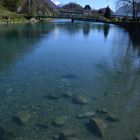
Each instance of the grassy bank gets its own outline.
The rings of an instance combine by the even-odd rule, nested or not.
[[[4,8],[0,6],[0,24],[7,23],[21,23],[26,22],[26,20],[23,15],[18,14],[13,12],[11,12],[5,8]]]

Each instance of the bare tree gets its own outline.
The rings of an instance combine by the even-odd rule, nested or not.
[[[140,1],[138,0],[117,0],[117,8],[121,8],[121,7],[125,8],[128,13],[132,14],[133,18],[133,20],[136,20],[138,15],[138,13],[140,10]]]

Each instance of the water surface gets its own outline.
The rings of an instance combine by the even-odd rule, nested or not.
[[[79,22],[71,23],[70,21],[60,20],[61,21],[55,20],[56,21],[45,22],[34,24],[22,24],[0,25],[0,138],[6,140],[51,140],[56,139],[60,132],[66,129],[73,129],[76,133],[78,140],[98,140],[103,139],[108,140],[134,140],[136,134],[140,133],[140,85],[140,73],[139,40],[124,29],[118,26],[106,24],[85,22]],[[77,115],[85,112],[92,111],[96,113],[96,110],[104,108],[118,119],[118,122],[111,122],[105,119],[104,115],[96,114],[96,117],[101,119],[108,125],[103,138],[100,138],[94,135],[86,126],[90,119],[77,119]],[[76,94],[84,97],[88,100],[88,104],[84,105],[78,105],[73,103],[72,99]],[[55,119],[66,116],[67,119],[64,125],[60,127],[56,127],[53,123]],[[18,122],[20,112],[24,112],[29,118],[25,125]],[[73,95],[72,97],[66,98],[62,95],[67,94]]]

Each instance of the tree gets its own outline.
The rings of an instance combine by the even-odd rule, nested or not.
[[[111,11],[111,10],[108,6],[105,10],[104,16],[105,18],[109,18],[110,19],[112,14]]]
[[[2,5],[12,11],[16,11],[20,3],[20,0],[2,0]]]
[[[126,9],[128,13],[132,14],[133,18],[133,20],[136,20],[138,16],[138,12],[140,11],[140,2],[137,0],[117,0],[117,8],[122,8],[122,7]]]
[[[63,6],[62,5],[62,9],[64,9],[68,11],[75,12],[82,12],[83,11],[83,7],[80,5],[76,3],[71,2],[67,4]]]
[[[85,5],[84,10],[91,10],[91,9],[90,5]]]

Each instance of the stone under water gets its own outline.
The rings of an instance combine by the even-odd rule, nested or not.
[[[99,137],[103,137],[105,133],[105,129],[109,126],[102,120],[97,118],[98,119],[95,118],[91,118],[89,122],[90,128],[94,135],[95,135]]]
[[[30,113],[25,111],[22,111],[18,113],[18,117],[22,123],[26,125],[30,119],[31,118],[31,114]]]
[[[72,97],[74,98],[72,99],[75,104],[84,105],[88,104],[88,101],[86,97],[85,96],[77,95]]]
[[[76,131],[75,133],[74,129],[71,129],[69,128],[65,130],[60,133],[59,138],[61,140],[67,140],[71,138],[75,138],[76,136]]]
[[[63,117],[56,118],[53,122],[54,125],[59,127],[60,126],[66,125],[65,124],[68,118],[65,116],[61,116]]]

